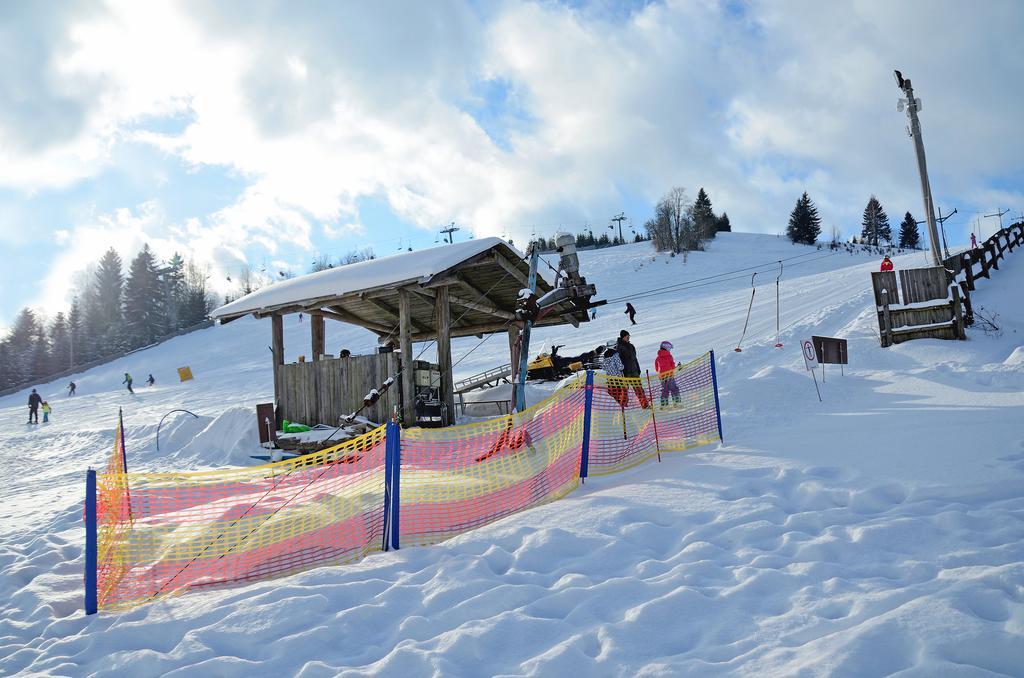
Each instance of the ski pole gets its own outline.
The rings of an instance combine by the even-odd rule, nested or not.
[[[746,333],[752,308],[752,304],[756,293],[756,288],[754,285],[754,280],[757,274],[758,273],[754,272],[751,279],[752,293],[742,333],[736,348],[733,350],[736,352],[742,352],[741,345]]]

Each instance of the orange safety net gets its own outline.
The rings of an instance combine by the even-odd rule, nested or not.
[[[279,576],[319,565],[357,560],[381,546],[383,536],[384,426],[365,435],[312,455],[252,468],[186,473],[106,473],[97,475],[98,533],[98,602],[101,609],[128,607],[184,590]]]
[[[97,600],[100,609],[122,609],[186,590],[278,576],[321,565],[354,561],[382,548],[386,529],[392,546],[431,545],[528,508],[563,497],[578,487],[582,477],[623,471],[661,452],[684,450],[720,439],[712,354],[706,354],[651,381],[582,374],[527,411],[477,423],[440,429],[384,427],[315,454],[257,467],[188,473],[125,473],[122,426],[106,471],[97,475]]]
[[[585,394],[580,379],[542,402],[522,412],[468,425],[436,429],[412,429],[402,432],[399,526],[402,546],[433,544],[527,508],[562,497],[578,487]]]
[[[611,377],[601,372],[595,372],[589,458],[590,475],[601,475],[618,472],[632,467],[662,452],[681,451],[719,440],[718,414],[711,353],[709,352],[665,374],[639,378]]]

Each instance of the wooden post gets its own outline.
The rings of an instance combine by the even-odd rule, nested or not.
[[[963,315],[962,311],[958,286],[952,285],[952,299],[951,303],[953,308],[954,318],[954,326],[956,335],[958,339],[965,340],[966,336]]]
[[[310,315],[311,347],[313,361],[319,361],[321,356],[325,353],[325,320],[323,316],[319,315]]]
[[[404,427],[416,426],[415,401],[415,388],[412,343],[411,308],[411,297],[409,291],[403,288],[398,290],[399,302],[400,351],[402,366],[401,386],[402,400],[402,415]]]
[[[284,362],[283,319],[282,315],[276,313],[272,315],[272,353],[273,373],[274,393],[276,425],[280,425],[280,408],[281,394],[279,368]]]
[[[962,281],[958,284],[960,285],[965,314],[965,325],[969,326],[974,324],[973,310],[969,292],[965,281]]]
[[[519,354],[518,350],[519,336],[519,330],[516,322],[508,328],[508,339],[510,355],[511,374],[510,379],[512,386],[512,395],[511,402],[516,403],[516,390],[518,387],[517,373],[519,365]]]
[[[965,281],[968,289],[971,291],[975,290],[973,267],[973,258],[971,254],[964,254],[963,257],[966,261],[963,267],[965,274]]]
[[[995,243],[991,240],[987,243],[986,247],[990,252],[992,257],[991,262],[991,267],[995,269],[995,270],[999,270]]]
[[[893,342],[893,329],[890,314],[888,290],[884,288],[881,292],[884,326],[882,336],[882,347],[892,346]]]
[[[452,372],[450,311],[449,304],[449,291],[447,285],[437,288],[436,297],[437,347],[438,363],[441,374],[440,393],[441,401],[446,404],[448,423],[453,423],[455,418],[454,391],[454,384]]]

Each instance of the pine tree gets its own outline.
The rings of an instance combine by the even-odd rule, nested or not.
[[[109,355],[125,347],[122,301],[124,282],[121,259],[112,247],[100,259],[93,282],[86,297],[85,304],[86,352],[82,362]]]
[[[727,213],[723,212],[721,216],[717,220],[716,228],[718,232],[731,232],[731,224]]]
[[[10,377],[13,384],[17,384],[34,380],[41,375],[37,373],[38,366],[37,362],[39,350],[39,344],[42,339],[42,329],[34,313],[29,308],[23,308],[15,319],[14,325],[7,339],[7,343],[9,347]]]
[[[871,195],[863,214],[861,240],[873,246],[877,246],[884,242],[891,242],[892,234],[887,215],[875,196]]]
[[[821,221],[816,208],[805,191],[802,196],[798,199],[790,217],[787,228],[787,236],[792,242],[812,245],[816,242],[821,230]]]
[[[906,248],[917,249],[920,244],[920,236],[917,223],[910,212],[906,212],[904,219],[900,225],[899,248]]]
[[[71,340],[67,319],[62,312],[58,312],[55,317],[50,327],[51,365],[51,372],[55,372],[70,368]]]
[[[0,389],[5,389],[15,385],[11,348],[8,340],[0,340]]]
[[[703,187],[700,188],[696,199],[693,205],[693,217],[697,231],[702,239],[709,239],[714,238],[717,231],[717,220],[714,214],[711,201]]]
[[[163,334],[164,327],[162,301],[163,295],[158,282],[154,257],[146,244],[131,263],[129,275],[124,287],[124,310],[125,324],[129,346],[133,348],[147,345]]]
[[[69,338],[69,363],[71,368],[84,362],[80,358],[79,353],[86,344],[85,337],[85,329],[83,321],[81,305],[77,296],[72,301],[71,307],[67,317],[68,332]]]
[[[181,255],[175,251],[162,272],[161,278],[164,294],[164,305],[166,321],[166,331],[172,331],[184,327],[180,317],[180,308],[183,302],[185,292],[184,285],[185,274],[184,270],[185,262]]]
[[[206,282],[208,277],[205,271],[191,261],[186,264],[185,273],[185,293],[181,312],[185,328],[204,321],[211,309]]]

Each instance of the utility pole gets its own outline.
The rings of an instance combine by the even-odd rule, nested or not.
[[[445,228],[440,230],[440,233],[445,234],[448,244],[453,244],[453,239],[452,234],[460,230],[460,228],[455,226],[455,222],[453,222]]]
[[[938,267],[943,265],[937,248],[939,240],[934,212],[932,196],[928,177],[924,147],[918,113],[921,107],[920,99],[914,97],[910,79],[904,79],[900,71],[896,70],[894,74],[899,88],[906,95],[897,102],[897,111],[903,111],[905,107],[910,124],[908,131],[914,143],[923,197],[926,220],[928,227],[933,265]]]
[[[617,222],[618,226],[619,238],[620,243],[624,241],[622,231],[622,222],[627,219],[622,212],[620,214],[612,218],[610,221]]]
[[[956,208],[950,213],[944,216],[942,214],[941,206],[939,206],[939,217],[937,220],[941,229],[942,240],[945,258],[949,258],[950,254],[947,246],[944,228],[944,222],[958,212]]]
[[[992,217],[998,217],[1000,226],[1000,231],[1004,230],[1003,229],[1001,218],[1004,214],[1008,214],[1009,210],[1000,210],[997,207],[997,212],[994,214],[988,214],[983,216],[987,218]]]

